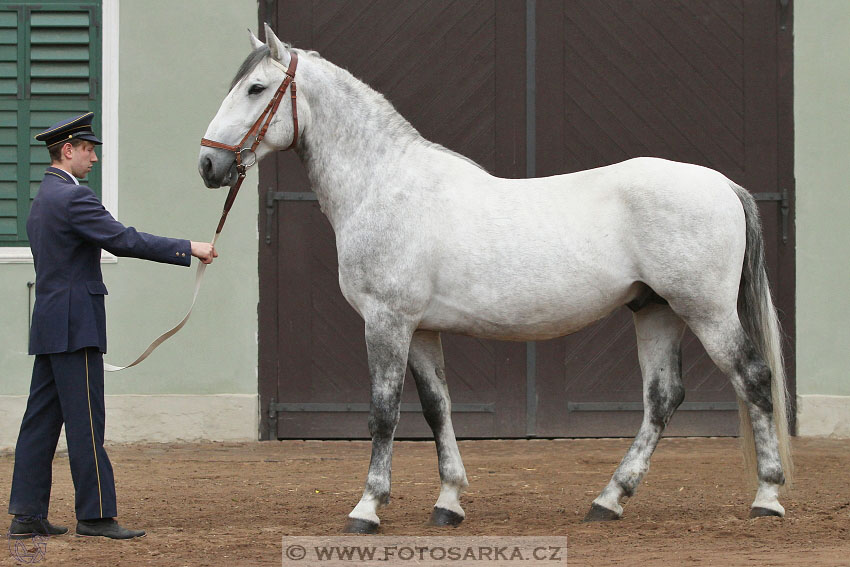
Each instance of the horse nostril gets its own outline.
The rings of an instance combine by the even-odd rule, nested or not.
[[[202,171],[205,176],[208,176],[212,170],[212,161],[208,156],[202,159],[201,167],[202,165]]]

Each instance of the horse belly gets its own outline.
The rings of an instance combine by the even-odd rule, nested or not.
[[[535,187],[525,193],[512,190],[491,190],[473,199],[459,200],[445,212],[447,230],[439,237],[440,251],[434,259],[437,264],[435,285],[421,324],[423,328],[505,340],[533,340],[557,337],[574,332],[605,316],[634,297],[636,286],[634,262],[622,233],[622,215],[617,200],[597,193],[582,200],[561,187],[562,179],[533,180]]]
[[[468,281],[450,290],[443,286],[437,288],[420,322],[420,329],[449,332],[499,340],[543,340],[573,333],[602,318],[637,295],[640,285],[624,277],[598,278],[594,282],[588,273],[584,278],[556,286],[554,281],[515,280],[505,277],[495,286],[493,280]]]

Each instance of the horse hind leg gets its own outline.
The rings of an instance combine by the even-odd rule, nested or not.
[[[434,435],[438,457],[438,465],[441,482],[441,491],[432,513],[430,523],[434,525],[447,525],[456,526],[464,520],[465,514],[460,504],[460,495],[468,485],[467,479],[457,444],[451,420],[451,402],[445,377],[443,353],[439,333],[418,330],[414,335],[411,344],[408,360],[417,388],[424,416]]]
[[[755,455],[755,470],[758,480],[758,490],[751,508],[750,517],[769,516],[784,516],[785,510],[778,500],[779,491],[785,480],[773,412],[786,410],[773,407],[771,390],[772,374],[766,362],[759,354],[738,320],[737,316],[689,321],[689,325],[700,340],[715,363],[729,377],[742,406],[741,437],[746,440],[751,434]],[[747,453],[747,459],[752,460]]]
[[[621,499],[631,497],[649,468],[651,455],[655,449],[665,427],[675,410],[682,402],[685,394],[681,373],[681,342],[685,325],[669,306],[652,304],[644,307],[634,314],[639,360],[643,378],[643,392],[644,414],[642,423],[633,443],[617,468],[607,486],[594,501],[583,521],[602,521],[619,519],[623,512]]]

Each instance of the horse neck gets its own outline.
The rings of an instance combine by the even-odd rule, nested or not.
[[[395,163],[399,162],[412,147],[426,145],[417,131],[380,95],[345,71],[323,60],[305,66],[299,96],[306,96],[310,111],[310,124],[305,129],[300,155],[323,210],[335,228],[353,213],[364,199],[380,190],[379,172],[384,172]]]

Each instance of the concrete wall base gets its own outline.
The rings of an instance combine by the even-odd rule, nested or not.
[[[812,395],[797,395],[797,433],[801,436],[832,437],[850,437],[850,396]]]
[[[258,440],[259,414],[259,397],[255,394],[219,394],[215,395],[106,395],[105,402],[107,415],[106,422],[106,442],[162,442],[210,440],[215,441]],[[26,407],[27,396],[0,396],[0,449],[14,449],[22,418]],[[60,450],[66,447],[63,433],[60,439]]]

